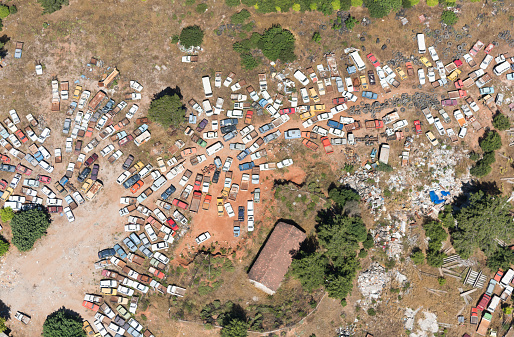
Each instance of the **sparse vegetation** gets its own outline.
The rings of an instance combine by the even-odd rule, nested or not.
[[[457,23],[458,19],[457,15],[451,10],[445,10],[441,15],[441,21],[446,24],[452,26]]]
[[[69,0],[38,0],[38,1],[42,6],[44,10],[44,13],[52,13],[56,11],[61,9],[63,5],[64,6],[69,4]]]
[[[321,34],[318,32],[314,32],[313,37],[312,35],[312,40],[317,43],[320,43],[321,41]]]
[[[159,98],[155,99],[151,102],[150,107],[148,111],[148,117],[154,122],[161,124],[165,129],[171,126],[178,127],[184,120],[185,108],[180,98],[176,93],[172,95],[165,95]]]
[[[410,256],[410,257],[414,264],[419,265],[423,264],[425,260],[425,254],[418,248],[413,251],[413,252]]]
[[[11,220],[11,228],[13,236],[12,243],[21,251],[27,251],[31,249],[36,241],[45,234],[50,224],[50,217],[46,210],[33,209],[17,212]]]
[[[352,16],[349,16],[345,21],[345,25],[348,30],[352,30],[357,22],[358,22],[356,18]]]

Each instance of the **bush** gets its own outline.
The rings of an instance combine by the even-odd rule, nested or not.
[[[358,20],[351,16],[349,16],[345,21],[345,25],[348,30],[352,30],[354,27],[357,22],[358,24]]]
[[[405,8],[410,8],[418,4],[419,2],[419,0],[402,0],[402,7]]]
[[[196,2],[196,0],[186,0],[185,4],[188,6],[191,6],[195,4]]]
[[[10,14],[16,14],[17,12],[17,7],[14,5],[13,5],[9,7],[9,10]]]
[[[377,171],[387,172],[391,172],[393,171],[393,167],[391,165],[380,162],[379,162],[377,166]]]
[[[488,152],[484,154],[483,157],[480,162],[481,162],[486,165],[490,165],[494,163],[495,161],[495,152]]]
[[[376,312],[374,308],[369,308],[367,311],[368,315],[371,316],[375,316],[376,314]]]
[[[195,10],[197,13],[201,14],[205,12],[208,8],[208,5],[204,3],[199,3],[201,4],[198,4]]]
[[[5,326],[6,319],[2,317],[0,317],[0,333],[6,331],[8,329],[6,325]]]
[[[381,18],[386,16],[393,10],[397,10],[401,8],[402,4],[402,0],[364,0],[364,4],[369,10],[370,16],[376,18]]]
[[[301,5],[297,3],[294,3],[292,7],[293,11],[296,11],[297,12],[301,10]]]
[[[36,241],[45,234],[50,224],[50,217],[46,210],[33,209],[31,210],[21,211],[16,213],[12,219],[11,224],[11,228],[13,236],[12,243],[21,251],[27,251],[31,249]]]
[[[362,249],[359,253],[358,257],[361,258],[366,258],[368,254],[368,252],[366,250]]]
[[[438,280],[439,285],[441,285],[441,286],[446,284],[446,279],[443,277],[439,277]]]
[[[239,12],[232,15],[231,18],[231,23],[236,24],[240,24],[244,23],[246,19],[248,19],[251,15],[251,14],[248,10],[244,9]]]
[[[52,13],[56,11],[61,9],[63,5],[67,5],[69,4],[68,0],[38,0],[38,1],[42,6],[44,9],[44,13]]]
[[[14,216],[14,212],[11,207],[5,207],[0,210],[0,218],[3,223],[6,223],[10,221]]]
[[[241,54],[241,62],[243,67],[248,70],[251,70],[259,66],[261,61],[255,58],[250,54],[248,53],[249,54],[244,53],[246,54]]]
[[[180,125],[184,120],[185,112],[185,108],[180,98],[177,94],[172,95],[165,95],[159,98],[155,99],[151,102],[150,107],[148,111],[148,118],[154,122],[161,124],[165,129],[171,126],[176,127]]]
[[[495,128],[501,131],[509,129],[511,125],[508,117],[501,113],[497,113],[494,117],[493,119],[493,123],[492,123]]]
[[[363,243],[363,244],[364,249],[369,249],[373,247],[374,246],[374,242],[373,237],[370,233],[368,233],[366,239]]]
[[[295,36],[288,30],[284,29],[279,25],[274,25],[263,33],[261,38],[257,44],[259,49],[261,49],[265,57],[272,61],[275,61],[279,59],[283,62],[288,63],[293,61],[296,59],[295,50]]]
[[[77,315],[70,314],[67,309],[63,307],[49,315],[46,319],[43,326],[43,337],[61,337],[65,336],[76,337],[81,337],[86,335],[82,329],[83,321],[81,317]]]
[[[470,169],[470,174],[478,178],[483,177],[487,175],[492,171],[492,167],[480,161],[475,165],[475,166]]]
[[[321,41],[321,36],[319,32],[314,32],[313,37],[312,35],[312,40],[317,43],[320,43]]]
[[[241,0],[225,0],[226,5],[230,7],[235,7],[239,6],[241,2],[239,1]]]
[[[425,254],[419,248],[415,250],[410,256],[411,259],[415,265],[420,265],[424,263],[425,259]]]
[[[10,13],[9,7],[5,5],[1,4],[0,5],[0,19],[6,18]]]
[[[244,337],[248,336],[248,323],[238,319],[232,319],[228,324],[224,326],[220,333],[221,337]]]
[[[179,35],[173,35],[171,38],[171,43],[174,44],[178,43],[180,39]]]
[[[484,152],[491,152],[500,149],[502,145],[501,138],[497,131],[489,131],[479,142],[480,147],[481,147]]]
[[[476,161],[480,159],[480,155],[475,152],[471,152],[469,156],[469,157],[472,161]]]
[[[185,47],[187,49],[191,47],[194,47],[202,45],[204,34],[200,27],[196,25],[194,26],[189,26],[182,29],[180,36],[180,41],[181,45]]]
[[[2,256],[6,254],[9,249],[10,245],[4,238],[0,236],[0,256]]]
[[[427,0],[427,5],[430,7],[434,7],[438,5],[439,1],[437,0]]]
[[[441,21],[446,24],[452,26],[457,23],[458,19],[457,15],[452,11],[450,10],[444,10],[441,16]]]

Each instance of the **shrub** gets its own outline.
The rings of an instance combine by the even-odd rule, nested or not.
[[[364,249],[362,249],[359,253],[358,257],[361,258],[366,258],[368,254],[368,252]]]
[[[439,277],[438,280],[439,285],[445,285],[446,283],[446,279],[443,277]]]
[[[319,32],[314,32],[313,37],[312,35],[312,40],[317,43],[320,43],[321,39],[321,36]]]
[[[224,326],[220,333],[221,337],[244,337],[248,336],[248,332],[247,331],[249,327],[247,323],[241,320],[237,319],[232,319],[228,324]]]
[[[371,316],[375,316],[376,314],[376,312],[374,308],[369,308],[367,311],[368,315]]]
[[[241,0],[241,3],[246,6],[251,7],[256,5],[257,4],[257,0]]]
[[[225,0],[226,5],[230,7],[235,7],[239,6],[241,2],[239,1],[241,0]]]
[[[413,252],[410,256],[410,257],[414,264],[419,265],[423,264],[425,260],[425,254],[419,248]]]
[[[82,329],[82,319],[80,316],[71,314],[64,307],[49,315],[46,319],[43,326],[43,337],[58,337],[67,336],[80,337],[85,335]]]
[[[0,332],[3,332],[7,330],[9,328],[5,325],[6,319],[2,317],[1,317],[0,318]]]
[[[352,30],[357,22],[359,22],[354,17],[350,16],[345,20],[345,25],[347,29]]]
[[[377,171],[390,172],[394,171],[393,170],[393,167],[391,165],[380,162],[379,163],[377,166]]]
[[[492,123],[495,128],[501,131],[509,129],[511,125],[508,117],[501,113],[497,113],[494,117],[493,119],[493,123]]]
[[[50,217],[46,210],[33,209],[31,210],[21,211],[16,213],[12,219],[11,224],[11,228],[13,236],[12,243],[21,251],[26,251],[30,250],[38,239],[46,233],[46,231],[50,224]]]
[[[373,237],[370,233],[368,233],[366,239],[363,243],[363,246],[365,249],[369,249],[373,247],[374,246],[374,242]]]
[[[180,98],[177,94],[172,95],[165,95],[159,98],[155,99],[151,102],[150,107],[148,111],[148,118],[154,122],[161,124],[165,128],[172,126],[176,127],[180,125],[184,120],[185,111],[184,106]]]
[[[402,3],[402,7],[405,8],[410,8],[418,4],[419,2],[419,0],[403,0]]]
[[[441,21],[446,24],[452,26],[457,23],[458,19],[457,15],[452,11],[450,10],[444,10],[441,16]]]
[[[363,0],[351,0],[351,6],[356,7],[361,7],[363,4]]]
[[[1,4],[0,5],[0,19],[6,18],[10,13],[9,7],[5,5]]]
[[[434,7],[438,5],[439,1],[437,0],[427,0],[427,5],[430,7]]]
[[[483,177],[487,175],[491,172],[492,168],[491,166],[479,161],[475,166],[470,169],[470,174],[471,174],[476,177]]]
[[[334,11],[337,11],[341,9],[341,5],[340,0],[335,0],[331,2],[332,7]]]
[[[248,70],[251,70],[259,66],[261,61],[255,58],[250,54],[241,54],[241,62],[243,67]]]
[[[293,61],[297,58],[294,52],[295,48],[295,36],[288,30],[282,29],[280,25],[274,25],[263,33],[261,38],[258,42],[258,47],[269,60],[274,61],[279,59],[283,62],[288,63]]]
[[[484,154],[482,159],[481,162],[486,165],[490,165],[494,163],[495,161],[495,153],[493,152],[488,152]]]
[[[236,24],[240,24],[244,23],[246,19],[248,19],[251,15],[251,14],[248,10],[244,9],[239,12],[236,13],[231,16],[231,23]]]
[[[6,254],[9,249],[10,245],[9,242],[5,241],[5,239],[4,238],[0,236],[0,256],[2,256]]]
[[[472,161],[476,161],[480,159],[480,155],[475,152],[471,152],[469,156],[469,157]]]
[[[186,0],[185,4],[188,6],[191,6],[195,4],[196,2],[196,0]]]
[[[364,0],[364,4],[369,10],[370,16],[376,18],[381,18],[388,15],[392,10],[396,10],[401,8],[402,4],[402,0]]]
[[[502,145],[500,135],[495,131],[489,131],[479,142],[480,147],[481,147],[484,152],[491,152],[500,149]]]
[[[187,49],[194,46],[194,47],[202,45],[204,34],[200,27],[196,25],[194,26],[189,26],[182,29],[180,36],[180,41],[181,45],[185,47]]]
[[[343,169],[347,172],[350,173],[350,174],[354,172],[354,165],[353,165],[346,163],[345,164]]]
[[[171,38],[171,43],[174,44],[178,43],[180,39],[179,36],[180,35],[173,35]]]
[[[14,212],[11,207],[5,207],[0,210],[0,218],[3,223],[9,222],[14,216]]]
[[[205,12],[208,8],[208,5],[204,3],[199,3],[201,4],[198,4],[195,10],[197,13],[201,14]]]
[[[301,5],[297,3],[294,3],[292,7],[293,11],[296,11],[297,12],[301,10]]]
[[[16,5],[13,5],[9,7],[9,10],[10,14],[15,14],[17,13],[17,9]]]
[[[56,11],[61,9],[63,5],[67,5],[69,4],[68,0],[38,0],[38,1],[42,6],[44,9],[44,13],[52,13]]]

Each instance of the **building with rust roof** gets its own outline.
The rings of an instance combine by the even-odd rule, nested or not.
[[[280,221],[275,227],[269,237],[250,270],[248,274],[251,283],[268,294],[273,295],[278,289],[292,261],[292,257],[299,248],[301,242],[306,239],[306,234],[298,228],[292,225]]]

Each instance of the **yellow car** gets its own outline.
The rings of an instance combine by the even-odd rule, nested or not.
[[[6,190],[5,190],[0,198],[1,200],[5,201],[10,197],[13,192],[13,188],[9,187],[7,187]]]
[[[95,333],[89,322],[87,320],[83,322],[83,330],[86,334],[86,336],[90,337],[95,336]]]
[[[431,131],[425,132],[426,136],[430,142],[433,146],[437,146],[438,145],[438,141],[435,137]]]
[[[78,85],[77,85],[74,91],[73,98],[73,99],[78,100],[81,94],[82,90],[82,86]]]
[[[448,77],[448,79],[452,81],[456,81],[458,77],[461,73],[461,70],[457,69],[455,69]]]
[[[314,87],[310,87],[312,88],[309,88],[309,94],[312,100],[316,103],[318,103],[320,100]]]
[[[360,78],[361,85],[363,90],[367,90],[368,88],[368,84],[367,79],[365,75],[361,75]]]
[[[166,172],[166,166],[162,157],[157,157],[159,158],[156,158],[158,166],[158,167],[162,173]]]
[[[92,179],[88,178],[83,184],[81,188],[81,189],[84,193],[88,193],[87,192],[91,186],[93,182]]]
[[[140,161],[139,161],[135,164],[134,165],[135,171],[137,171],[137,172],[144,168],[145,165]]]
[[[432,63],[425,57],[423,56],[419,59],[428,69],[428,67],[432,67]]]
[[[101,288],[101,291],[103,294],[112,295],[114,296],[117,295],[117,289],[115,288]]]
[[[407,77],[407,76],[403,70],[399,67],[398,67],[395,69],[399,76],[400,76],[401,80],[405,80]]]
[[[217,206],[218,216],[221,217],[225,214],[224,213],[223,198],[222,197],[218,197],[217,200]]]
[[[307,111],[307,112],[300,114],[300,117],[302,121],[304,121],[314,116],[315,115],[314,111]]]
[[[224,187],[221,193],[221,194],[223,198],[227,198],[228,197],[230,188],[228,187]]]
[[[326,111],[325,110],[325,104],[316,104],[312,106],[311,107],[311,111],[318,112]]]

